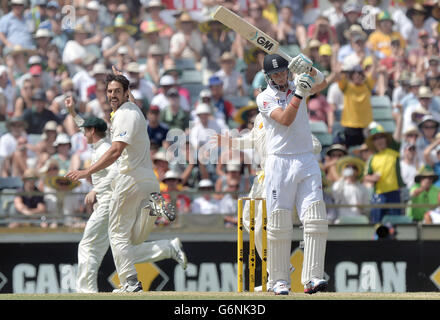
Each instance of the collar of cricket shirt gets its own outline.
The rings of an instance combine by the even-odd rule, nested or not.
[[[93,149],[95,149],[95,150],[99,148],[99,146],[101,146],[103,142],[104,144],[105,138],[101,138],[100,140],[95,143],[92,144]]]

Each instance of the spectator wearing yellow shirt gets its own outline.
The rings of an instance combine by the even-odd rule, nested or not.
[[[376,59],[373,59],[374,63],[369,73],[364,72],[364,71],[360,65],[355,65],[342,73],[338,82],[338,86],[343,93],[344,103],[341,119],[341,124],[344,128],[345,140],[345,145],[348,147],[360,145],[365,141],[363,130],[365,128],[373,121],[373,116],[371,102],[371,96],[377,80],[377,63]]]
[[[373,204],[401,203],[400,188],[405,185],[401,177],[400,170],[400,155],[398,151],[398,146],[393,146],[394,142],[390,133],[386,132],[379,124],[378,126],[372,128],[366,141],[367,147],[375,153],[370,158],[367,165],[364,180],[365,182],[374,184],[374,190],[371,202]],[[370,223],[377,223],[381,221],[384,215],[402,215],[402,210],[398,208],[372,208],[370,215]]]
[[[257,0],[257,1],[262,9],[263,9],[262,16],[268,20],[275,26],[277,26],[279,21],[278,20],[278,11],[276,6],[273,2],[271,3],[270,3],[266,0]]]
[[[406,45],[406,42],[402,35],[398,32],[393,30],[393,26],[394,22],[388,12],[384,11],[379,14],[377,20],[377,25],[378,29],[369,35],[367,42],[367,45],[371,50],[380,52],[382,54],[382,58],[390,57],[392,53],[391,43],[393,39],[399,39],[401,48],[405,49]]]

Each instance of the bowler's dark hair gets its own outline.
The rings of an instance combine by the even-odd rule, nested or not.
[[[106,85],[105,88],[107,92],[108,86],[108,84],[113,81],[115,81],[121,83],[123,87],[124,92],[128,90],[130,82],[129,81],[125,76],[121,75],[108,74],[105,81]]]

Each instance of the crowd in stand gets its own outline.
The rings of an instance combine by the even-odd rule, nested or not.
[[[71,1],[11,0],[2,2],[0,24],[0,122],[3,126],[0,138],[1,177],[3,181],[13,177],[22,181],[18,191],[41,191],[44,195],[17,195],[10,207],[2,200],[2,214],[17,217],[39,215],[38,225],[52,227],[60,225],[82,226],[93,208],[84,205],[83,196],[92,188],[89,180],[74,183],[63,177],[67,171],[88,167],[91,160],[91,148],[64,106],[65,96],[74,96],[77,113],[83,117],[100,117],[111,125],[111,108],[106,99],[105,78],[114,66],[130,79],[130,88],[137,104],[147,118],[153,165],[165,197],[176,202],[179,214],[202,214],[221,213],[235,216],[237,196],[247,194],[259,169],[258,162],[252,150],[240,152],[206,147],[213,133],[244,132],[251,129],[258,110],[254,97],[267,86],[261,69],[265,53],[210,17],[219,4],[229,8],[280,42],[281,46],[292,55],[302,51],[314,61],[314,66],[324,73],[329,84],[325,90],[309,98],[308,104],[311,123],[324,124],[324,131],[315,131],[324,148],[319,158],[323,176],[325,197],[328,204],[353,205],[327,208],[331,223],[341,223],[349,217],[362,217],[369,223],[381,222],[385,215],[408,216],[413,222],[440,223],[440,209],[433,209],[440,200],[440,71],[439,38],[440,5],[438,1],[329,0],[322,10],[310,0],[258,0],[252,1],[200,0],[200,10],[171,10],[166,1],[75,0]],[[377,204],[427,203],[433,206],[370,208],[360,205]],[[44,215],[59,212],[66,217],[63,222],[47,220]],[[18,219],[7,225],[14,227],[28,223]],[[202,191],[196,195],[179,191]]]

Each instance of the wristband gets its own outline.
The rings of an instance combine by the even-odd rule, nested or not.
[[[296,97],[301,100],[303,99],[303,97],[295,93],[294,92],[294,97]]]
[[[291,101],[289,104],[289,106],[291,106],[296,109],[298,110],[299,109],[299,105],[297,106]]]

